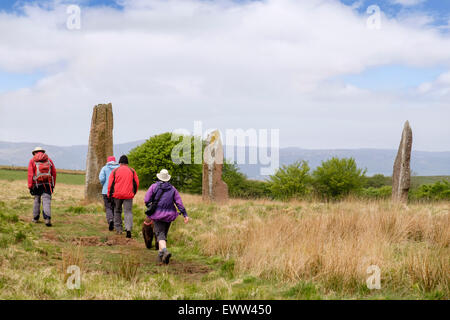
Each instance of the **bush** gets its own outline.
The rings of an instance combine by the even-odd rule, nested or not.
[[[269,183],[265,181],[253,180],[247,180],[246,183],[246,191],[243,195],[242,197],[249,199],[264,198],[272,198],[272,194]]]
[[[280,168],[274,175],[270,176],[270,191],[272,192],[272,196],[277,199],[286,200],[293,198],[301,198],[310,193],[310,185],[311,179],[309,173],[310,169],[306,160],[301,162],[296,162],[288,166],[285,165]]]
[[[202,187],[202,164],[190,164],[194,162],[194,143],[203,143],[196,140],[201,138],[186,136],[180,136],[176,139],[172,139],[172,133],[164,133],[149,138],[146,142],[130,151],[128,156],[130,166],[136,170],[140,181],[141,188],[147,188],[157,180],[156,174],[162,169],[167,169],[172,177],[171,182],[178,190],[190,193],[201,193]],[[180,151],[177,163],[172,160],[172,152]],[[189,162],[182,158],[187,156]],[[190,154],[184,152],[184,150],[188,150]]]
[[[420,200],[450,200],[450,182],[445,180],[439,181],[433,184],[426,184],[422,185],[416,190],[412,192],[412,198]]]
[[[227,184],[228,188],[229,196],[232,197],[241,197],[246,191],[246,182],[247,178],[245,174],[241,173],[235,163],[229,163],[225,162],[223,166],[222,177],[223,181]]]
[[[376,188],[372,187],[366,188],[362,190],[361,195],[366,198],[377,199],[386,199],[392,196],[392,187],[390,186],[382,186],[384,187]]]
[[[376,174],[371,177],[366,177],[365,180],[365,185],[363,185],[367,188],[380,188],[386,186],[391,186],[392,184],[392,179],[391,177],[387,177],[382,174]]]
[[[313,174],[313,182],[315,191],[319,197],[327,199],[338,199],[351,193],[354,192],[360,191],[365,181],[365,174],[366,170],[358,169],[355,160],[352,158],[347,158],[339,159],[334,157],[329,160],[322,162],[321,166],[317,167]]]
[[[229,193],[230,197],[239,198],[251,199],[262,198],[269,198],[271,194],[268,183],[264,181],[252,180],[248,180],[246,175],[240,172],[239,169],[235,163],[224,163],[222,177],[224,181],[228,186]]]

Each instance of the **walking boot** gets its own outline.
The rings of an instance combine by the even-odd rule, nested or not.
[[[162,262],[165,264],[169,264],[169,260],[170,260],[172,254],[165,248],[164,248],[162,252],[163,252],[162,258]]]

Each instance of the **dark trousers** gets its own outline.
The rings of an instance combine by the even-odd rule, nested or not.
[[[103,198],[104,202],[106,217],[108,223],[115,221],[114,220],[114,201],[111,199],[106,196],[108,195],[103,194]]]
[[[158,241],[162,240],[167,241],[167,236],[171,223],[172,222],[168,222],[157,220],[155,220],[154,223],[154,231],[157,241]]]

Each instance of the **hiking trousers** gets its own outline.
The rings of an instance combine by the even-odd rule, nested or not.
[[[120,232],[123,231],[122,222],[122,205],[123,207],[124,214],[125,230],[128,231],[132,231],[133,222],[133,218],[132,209],[133,199],[121,199],[113,198],[114,204],[114,224],[115,230]]]
[[[157,241],[161,241],[162,240],[167,241],[167,237],[171,222],[167,222],[160,220],[154,220],[154,231]]]
[[[38,220],[40,216],[41,206],[41,200],[42,202],[43,214],[43,218],[46,219],[50,219],[51,217],[51,195],[47,193],[43,193],[40,195],[36,195],[34,196],[33,217],[35,220]]]
[[[103,194],[104,205],[105,207],[106,219],[108,223],[113,222],[114,220],[114,202],[111,198],[110,200],[107,195]]]

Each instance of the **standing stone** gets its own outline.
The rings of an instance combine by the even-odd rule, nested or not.
[[[113,155],[113,117],[112,106],[110,102],[109,104],[100,104],[94,107],[91,124],[87,157],[86,170],[85,200],[92,201],[100,200],[102,187],[99,181],[99,174],[101,169],[106,163],[107,157]]]
[[[412,144],[412,131],[407,120],[403,129],[402,136],[400,144],[396,158],[394,163],[393,172],[392,199],[395,202],[407,203],[408,199],[408,193],[410,186],[411,179],[410,172],[410,164]]]
[[[223,152],[223,146],[221,140],[219,131],[216,130],[208,135],[207,141],[207,145],[204,151],[203,158],[202,194],[203,200],[208,201],[224,202],[228,200],[228,188],[226,183],[222,181],[223,159],[224,159]]]

